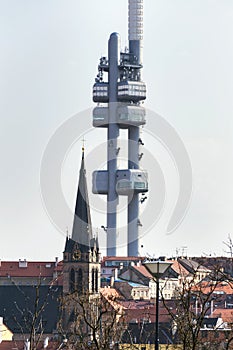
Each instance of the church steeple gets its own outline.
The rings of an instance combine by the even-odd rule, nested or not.
[[[72,236],[72,240],[76,242],[80,245],[81,250],[87,252],[90,248],[90,242],[92,238],[92,226],[91,219],[89,202],[87,186],[86,173],[84,158],[84,145],[82,148],[82,155],[81,166],[79,174],[79,179],[77,195],[76,199],[75,212],[73,224]]]
[[[93,294],[98,293],[100,284],[100,256],[98,238],[93,237],[92,232],[92,227],[89,202],[88,195],[86,173],[84,159],[84,146],[82,149],[82,156],[76,200],[75,211],[72,234],[71,238],[67,237],[63,254],[63,290],[64,294],[72,293],[77,291],[80,295],[85,292],[89,292]]]

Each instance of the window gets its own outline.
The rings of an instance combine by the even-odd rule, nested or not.
[[[78,293],[81,294],[83,291],[83,275],[81,267],[78,271],[78,275],[77,284]]]
[[[70,272],[70,291],[72,294],[75,290],[75,272],[73,268],[72,268]]]
[[[98,269],[96,269],[95,272],[95,292],[98,292],[99,283],[98,282],[99,272],[98,274]]]
[[[95,271],[93,267],[92,272],[91,282],[92,288],[92,292],[96,291],[95,290]]]

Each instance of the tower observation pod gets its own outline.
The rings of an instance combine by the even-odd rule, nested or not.
[[[139,194],[144,193],[148,191],[148,179],[147,172],[140,168],[140,163],[139,149],[143,144],[140,137],[140,128],[146,123],[145,116],[145,110],[142,105],[142,101],[146,99],[146,84],[141,80],[142,62],[143,17],[143,0],[128,0],[128,30],[129,48],[123,52],[120,51],[120,36],[116,33],[111,33],[108,45],[108,57],[101,57],[98,67],[98,73],[93,88],[93,101],[98,104],[93,110],[93,126],[107,128],[107,170],[93,171],[93,182],[92,187],[93,193],[107,195],[107,256],[116,256],[117,238],[117,209],[119,196],[128,196],[127,237],[128,256],[138,256],[139,252]],[[119,169],[118,164],[118,158],[120,154],[118,145],[121,129],[126,129],[128,132],[128,169]]]

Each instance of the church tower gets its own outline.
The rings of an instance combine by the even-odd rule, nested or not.
[[[71,294],[75,292],[79,295],[87,294],[96,295],[99,293],[100,283],[100,258],[98,238],[93,237],[90,211],[88,195],[84,155],[84,148],[82,148],[82,156],[77,195],[76,200],[75,211],[72,234],[71,238],[67,237],[63,254],[63,294],[66,295]]]

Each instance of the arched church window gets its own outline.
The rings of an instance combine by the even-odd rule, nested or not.
[[[96,291],[95,290],[95,271],[93,267],[92,270],[92,275],[91,279],[92,285],[92,292]]]
[[[83,291],[83,273],[81,267],[78,271],[77,286],[78,293],[81,294]]]
[[[96,269],[95,272],[95,292],[98,292],[98,286],[99,288],[98,283],[98,279],[99,281],[98,275],[99,277],[98,269]]]
[[[70,272],[70,291],[72,294],[75,290],[75,272],[73,268],[72,268]]]

